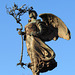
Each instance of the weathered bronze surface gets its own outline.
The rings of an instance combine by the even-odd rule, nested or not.
[[[43,18],[42,19],[42,21],[38,19],[37,20],[37,15],[36,11],[33,10],[33,9],[29,9],[31,10],[28,10],[29,14],[30,20],[29,20],[27,25],[25,25],[25,30],[23,33],[21,30],[17,33],[22,36],[23,35],[24,35],[24,39],[26,42],[27,50],[29,57],[30,55],[31,63],[27,64],[29,65],[22,63],[22,57],[23,55],[21,55],[21,58],[20,63],[16,64],[19,65],[21,65],[23,68],[23,65],[27,65],[29,69],[30,67],[31,71],[32,69],[33,75],[39,75],[39,73],[49,71],[47,70],[52,70],[57,66],[57,62],[55,60],[55,54],[53,50],[44,42],[54,40],[56,41],[59,37],[67,40],[70,40],[71,36],[70,37],[70,32],[69,30],[61,19],[54,15],[49,13],[40,14],[39,17]],[[23,54],[23,48],[22,50],[22,54]],[[22,37],[22,41],[23,43],[23,39]],[[19,20],[18,23],[20,23],[19,21],[21,20]]]
[[[31,19],[31,20],[25,27],[25,34],[23,35],[26,35],[25,40],[26,38],[26,43],[28,55],[30,56],[31,62],[28,67],[32,70],[33,74],[34,75],[39,75],[40,72],[46,72],[46,71],[54,69],[57,65],[57,63],[54,58],[55,58],[55,54],[53,50],[48,46],[45,44],[45,41],[56,40],[59,38],[57,37],[63,38],[67,40],[71,39],[70,38],[70,32],[69,30],[63,22],[63,21],[56,16],[52,14],[46,13],[39,15],[43,20],[44,21],[38,20],[36,20],[37,15],[36,15],[35,11],[31,10],[29,14],[29,16]]]

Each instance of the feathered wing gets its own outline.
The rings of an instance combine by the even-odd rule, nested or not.
[[[48,28],[48,32],[52,31],[51,30],[50,28],[52,27],[53,31],[57,29],[58,30],[54,32],[54,34],[57,34],[53,36],[52,39],[56,40],[55,38],[59,37],[64,39],[69,40],[71,36],[70,35],[70,31],[69,30],[62,20],[56,16],[52,14],[48,13],[43,13],[45,14],[40,14],[39,17],[41,17],[43,21],[44,23],[45,21],[45,23]],[[47,39],[48,39],[51,38],[52,34],[51,36],[47,35],[48,36],[43,36],[45,37],[43,38],[48,37]],[[57,32],[58,33],[56,33],[56,32]],[[50,39],[50,40],[51,40],[51,39]]]

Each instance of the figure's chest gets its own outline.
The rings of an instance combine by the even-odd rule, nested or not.
[[[30,23],[25,26],[25,30],[27,33],[32,32],[38,31],[37,30],[37,28],[36,23]]]
[[[36,29],[36,23],[29,23],[24,27],[27,29]]]

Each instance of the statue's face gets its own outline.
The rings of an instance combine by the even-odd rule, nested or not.
[[[29,15],[30,19],[31,18],[33,14],[31,12]]]
[[[30,18],[35,18],[35,20],[37,16],[36,15],[34,12],[31,12],[29,15]]]

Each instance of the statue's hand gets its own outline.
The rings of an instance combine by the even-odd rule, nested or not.
[[[20,35],[22,35],[22,31],[21,30],[17,33]]]

